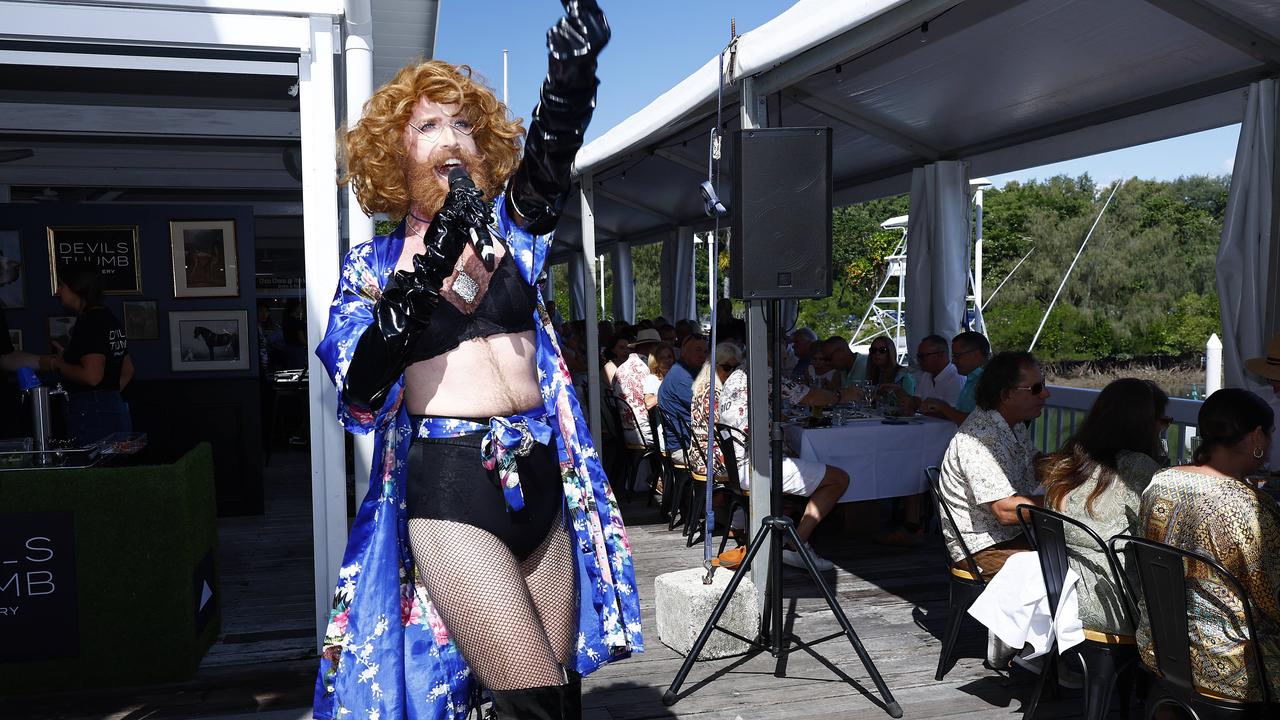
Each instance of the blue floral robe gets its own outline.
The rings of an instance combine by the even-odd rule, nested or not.
[[[353,248],[344,259],[338,291],[331,306],[328,330],[316,351],[339,390],[338,419],[349,432],[376,434],[370,488],[357,513],[342,564],[316,685],[314,712],[316,718],[375,720],[459,718],[466,714],[471,688],[471,673],[422,587],[415,582],[415,568],[408,540],[404,472],[413,430],[401,401],[402,383],[392,387],[385,405],[374,414],[346,404],[340,390],[358,339],[373,320],[373,308],[403,249],[405,226],[403,222],[394,232]],[[620,513],[591,439],[539,291],[535,321],[538,379],[560,460],[567,509],[575,551],[579,624],[575,669],[584,676],[608,662],[643,650],[639,607],[630,547]],[[503,238],[523,278],[533,285],[543,269],[553,237],[529,235],[506,215],[503,195],[495,199],[495,233]]]

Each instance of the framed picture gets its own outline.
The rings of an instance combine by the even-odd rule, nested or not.
[[[50,351],[53,350],[52,343],[57,343],[64,348],[70,343],[70,336],[77,320],[77,316],[52,316],[48,318],[48,337],[51,344]]]
[[[17,329],[9,329],[8,331],[10,343],[15,351],[23,351],[22,336],[22,331]]]
[[[235,224],[233,220],[193,220],[189,221],[170,221],[171,260],[174,282],[174,297],[233,297],[239,295]]]
[[[24,288],[22,255],[19,231],[14,230],[0,230],[0,309],[24,307]]]
[[[137,294],[141,293],[141,275],[139,261],[139,241],[138,226],[47,227],[50,267],[51,294],[56,293],[59,269],[70,264],[87,263],[98,267],[103,275],[106,295]]]
[[[174,371],[244,370],[250,368],[250,358],[254,351],[249,341],[248,310],[217,310],[213,311],[176,311],[168,313],[171,349],[171,366]]]
[[[127,300],[122,302],[123,322],[126,336],[130,340],[154,340],[159,338],[157,300]]]

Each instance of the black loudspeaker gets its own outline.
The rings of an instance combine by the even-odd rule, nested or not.
[[[731,208],[733,224],[731,235],[730,296],[740,299],[818,298],[832,295],[831,257],[832,253],[831,128],[760,128],[735,132],[734,156],[737,173]]]

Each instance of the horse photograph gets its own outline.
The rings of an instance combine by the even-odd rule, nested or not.
[[[224,311],[186,311],[170,313],[170,335],[173,369],[178,371],[199,370],[222,370],[249,369],[251,352],[248,341],[248,322],[247,311],[228,310]]]

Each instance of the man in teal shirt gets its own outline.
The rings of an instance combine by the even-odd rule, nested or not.
[[[965,383],[954,406],[938,399],[929,399],[920,407],[923,413],[948,419],[960,426],[976,406],[976,388],[991,354],[989,340],[983,335],[975,331],[965,331],[952,338],[951,349],[952,361],[959,373],[965,376]]]

